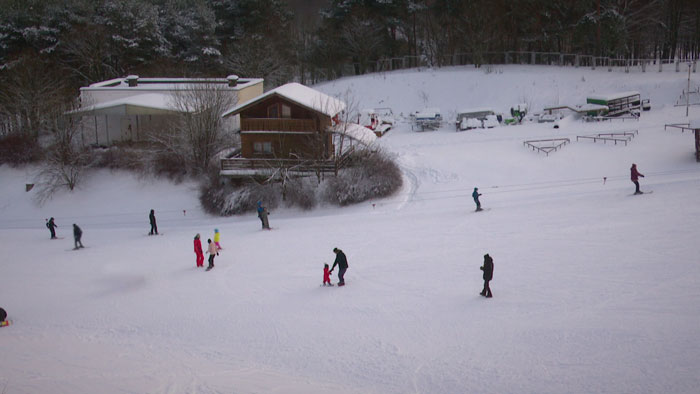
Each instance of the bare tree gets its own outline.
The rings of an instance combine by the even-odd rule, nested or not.
[[[38,202],[42,203],[51,198],[56,191],[63,189],[74,190],[81,180],[84,173],[91,165],[91,153],[83,147],[80,138],[79,122],[75,118],[65,115],[66,110],[77,108],[77,103],[73,103],[72,107],[60,106],[47,114],[47,123],[50,127],[51,144],[46,151],[45,161],[38,175],[39,191],[37,195]]]
[[[8,134],[16,133],[31,136],[31,138],[38,139],[40,133],[52,127],[52,113],[57,108],[65,108],[64,104],[66,100],[64,93],[66,86],[63,79],[55,77],[54,73],[50,66],[29,56],[20,59],[5,73],[3,87],[0,91],[0,114]]]
[[[221,115],[235,104],[236,100],[231,90],[211,83],[191,84],[188,88],[173,94],[172,99],[173,106],[178,113],[173,119],[165,130],[152,130],[149,137],[162,151],[179,156],[188,167],[196,173],[206,173],[214,158],[223,150],[229,147],[232,141],[232,136],[226,134],[224,122]]]

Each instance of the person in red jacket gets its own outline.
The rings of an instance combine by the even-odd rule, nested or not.
[[[194,251],[196,255],[196,266],[199,267],[203,267],[204,261],[204,255],[201,242],[200,239],[200,234],[196,234],[194,238]]]
[[[644,177],[644,175],[638,172],[636,165],[636,164],[633,163],[631,169],[631,180],[635,185],[636,189],[634,194],[643,194],[643,192],[639,190],[641,189],[640,188],[638,180],[639,177]]]
[[[323,286],[333,286],[331,282],[330,275],[329,265],[328,264],[324,264],[323,279]]]

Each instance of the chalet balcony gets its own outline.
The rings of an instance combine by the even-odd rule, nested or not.
[[[243,118],[241,121],[241,131],[269,131],[292,132],[304,132],[317,131],[316,121],[312,119],[293,119],[271,118]]]
[[[259,176],[269,176],[279,172],[283,169],[290,174],[301,176],[322,173],[334,173],[336,170],[336,163],[331,160],[312,161],[306,160],[284,159],[259,159],[231,158],[221,160],[220,174],[223,176],[236,177]]]

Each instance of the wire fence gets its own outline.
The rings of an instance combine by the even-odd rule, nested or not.
[[[503,52],[457,53],[453,55],[436,57],[420,56],[384,57],[375,61],[348,63],[328,68],[316,67],[307,68],[302,80],[312,83],[317,83],[349,76],[409,69],[472,65],[476,67],[499,65],[542,65],[566,67],[585,67],[593,69],[605,69],[610,72],[614,71],[635,72],[663,72],[668,71],[687,72],[689,66],[693,74],[697,72],[698,59],[623,58],[603,57],[555,52],[513,51]]]

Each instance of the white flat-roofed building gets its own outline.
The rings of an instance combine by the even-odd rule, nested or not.
[[[176,97],[178,93],[190,90],[216,88],[230,93],[232,105],[239,105],[263,94],[263,79],[255,78],[240,78],[234,75],[224,78],[141,78],[134,75],[99,82],[80,89],[80,108],[69,113],[72,117],[81,117],[81,130],[85,144],[106,145],[124,141],[143,141],[149,133],[167,127],[169,121],[180,113],[188,111]],[[240,129],[240,117],[225,118],[224,123],[226,131],[234,132]]]

